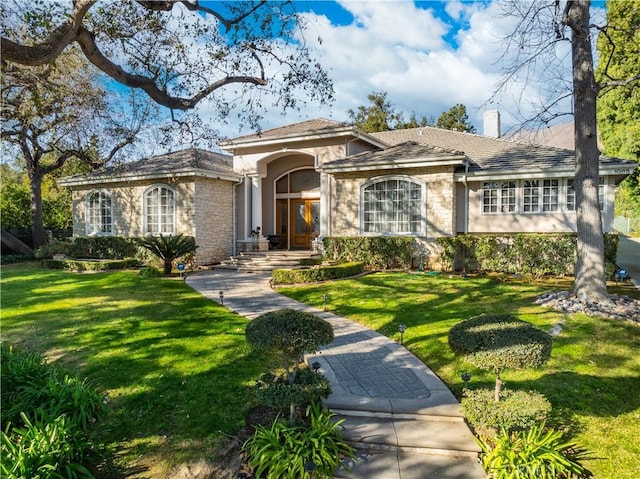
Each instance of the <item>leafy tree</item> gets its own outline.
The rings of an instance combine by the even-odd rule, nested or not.
[[[558,73],[554,79],[546,78],[545,100],[539,107],[539,113],[529,120],[546,122],[563,113],[555,113],[564,99],[571,98],[574,118],[575,158],[575,173],[573,185],[575,190],[578,246],[578,259],[575,272],[574,290],[580,297],[592,300],[607,301],[606,279],[602,222],[598,199],[599,175],[599,152],[597,142],[596,104],[600,91],[624,85],[635,88],[640,80],[639,63],[634,61],[630,72],[622,77],[612,80],[603,74],[599,83],[595,80],[591,36],[591,27],[605,34],[611,28],[592,24],[590,16],[591,0],[539,0],[535,2],[521,2],[517,0],[503,0],[504,12],[518,19],[515,29],[504,41],[505,49],[503,63],[510,65],[505,73],[505,78],[499,90],[504,90],[515,79],[519,79],[525,84],[541,71]],[[571,82],[566,72],[566,68],[559,53],[558,44],[569,40],[571,47]],[[607,58],[600,58],[601,62],[607,63]]]
[[[73,45],[77,46],[88,61],[111,78],[127,87],[143,90],[154,102],[171,110],[172,118],[178,121],[181,128],[206,127],[196,114],[182,114],[204,101],[219,121],[226,119],[232,111],[253,126],[257,126],[261,111],[272,105],[263,105],[264,94],[270,94],[276,105],[285,110],[298,107],[300,91],[305,91],[312,100],[327,102],[333,99],[332,83],[318,61],[311,56],[304,37],[306,26],[293,1],[244,0],[223,2],[201,2],[197,0],[124,0],[106,3],[95,0],[76,0],[72,2],[24,2],[20,0],[8,0],[3,2],[0,40],[4,64],[38,66],[51,64]]]
[[[390,130],[395,129],[398,124],[402,122],[402,114],[396,112],[391,103],[387,98],[387,92],[373,92],[367,96],[370,106],[366,106],[362,105],[357,108],[357,111],[350,109],[347,112],[353,125],[365,132],[370,133]]]
[[[607,7],[607,25],[599,35],[597,45],[599,60],[596,72],[596,78],[599,83],[620,82],[617,88],[605,88],[601,90],[597,105],[597,113],[599,134],[604,146],[604,152],[612,156],[640,161],[640,90],[637,86],[637,78],[639,74],[638,59],[640,55],[640,0],[631,0],[623,2],[608,2]],[[616,214],[625,215],[629,212],[640,217],[640,170],[636,169],[620,186],[616,199]],[[636,81],[628,82],[634,77]]]
[[[438,119],[436,125],[439,128],[464,132],[475,133],[476,131],[475,127],[469,123],[466,108],[466,106],[462,104],[456,104],[447,111],[442,113]]]
[[[122,112],[116,98],[109,98],[97,71],[85,61],[78,51],[70,50],[57,58],[53,64],[33,67],[2,62],[1,111],[2,115],[1,140],[9,147],[7,151],[23,161],[28,179],[31,210],[31,223],[34,248],[46,243],[44,223],[43,184],[46,177],[61,169],[72,157],[96,168],[115,158],[122,149],[134,142],[140,130],[150,116],[151,110],[143,104],[132,104],[130,113]]]
[[[140,241],[140,245],[162,260],[163,260],[164,274],[167,275],[171,274],[173,261],[178,258],[187,254],[194,253],[197,248],[194,237],[180,235],[156,236],[149,236],[144,238]]]

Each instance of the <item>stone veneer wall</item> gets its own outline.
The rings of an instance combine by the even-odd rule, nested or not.
[[[361,236],[360,223],[361,187],[372,178],[384,178],[384,176],[394,176],[406,177],[426,184],[426,237],[416,238],[418,248],[417,255],[423,255],[424,267],[435,267],[439,262],[439,250],[434,240],[439,237],[455,235],[456,213],[456,191],[452,169],[447,167],[439,167],[426,169],[409,169],[388,171],[386,175],[380,175],[380,171],[376,172],[363,172],[345,173],[334,176],[335,188],[331,199],[332,219],[331,236]]]
[[[197,264],[212,264],[228,258],[233,254],[233,182],[224,180],[217,180],[206,178],[197,178],[195,182],[194,208],[195,212],[195,236],[198,247],[196,255]]]

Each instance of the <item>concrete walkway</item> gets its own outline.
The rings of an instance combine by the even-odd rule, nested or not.
[[[345,421],[345,438],[358,447],[358,457],[336,473],[336,478],[363,479],[422,479],[434,477],[452,479],[477,479],[486,477],[477,459],[480,449],[462,417],[459,405],[450,391],[434,373],[407,350],[395,342],[349,320],[282,296],[269,287],[270,273],[260,274],[240,273],[228,271],[208,271],[188,276],[186,283],[212,300],[221,303],[220,292],[225,306],[250,319],[269,311],[284,308],[291,308],[310,312],[330,322],[334,326],[335,341],[307,359],[308,364],[318,361],[322,373],[331,381],[333,392],[325,403]]]
[[[626,270],[636,288],[640,289],[640,238],[635,238],[619,235],[619,242],[617,256],[617,266]]]

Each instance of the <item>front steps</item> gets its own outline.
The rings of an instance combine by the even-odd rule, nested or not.
[[[334,410],[343,421],[343,436],[347,442],[357,449],[358,453],[356,458],[345,463],[335,474],[335,479],[358,479],[362,478],[389,479],[421,479],[434,477],[453,479],[479,479],[487,477],[478,459],[480,451],[479,446],[462,417],[458,416],[427,414],[421,412],[397,414],[357,410]]]
[[[300,265],[300,259],[318,257],[320,256],[308,250],[293,251],[283,250],[271,250],[269,251],[241,252],[239,255],[233,256],[228,260],[222,261],[219,265],[215,265],[212,269],[224,269],[247,273],[270,272],[276,269],[298,269],[304,267]]]

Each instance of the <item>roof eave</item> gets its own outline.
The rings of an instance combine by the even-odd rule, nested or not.
[[[354,127],[340,127],[313,131],[305,133],[294,133],[272,137],[253,137],[245,139],[228,140],[220,142],[218,146],[227,151],[234,151],[241,148],[260,146],[270,146],[276,144],[290,143],[304,141],[308,141],[324,139],[328,138],[353,137],[354,140],[361,139],[377,147],[384,148],[389,146],[386,142],[361,131]]]
[[[359,164],[354,163],[338,165],[334,165],[327,163],[317,168],[320,171],[329,173],[368,171],[379,169],[385,170],[395,168],[419,168],[445,166],[460,166],[465,164],[466,158],[458,156],[440,158],[436,161],[427,161],[416,159],[396,161],[373,160],[359,163]]]
[[[113,183],[141,181],[167,178],[188,177],[203,177],[222,180],[233,181],[238,181],[243,177],[241,175],[229,172],[222,172],[199,169],[184,169],[186,170],[168,171],[169,170],[153,172],[145,174],[129,174],[99,175],[91,177],[74,178],[72,177],[62,178],[58,180],[58,184],[67,187],[93,185],[91,184]]]

